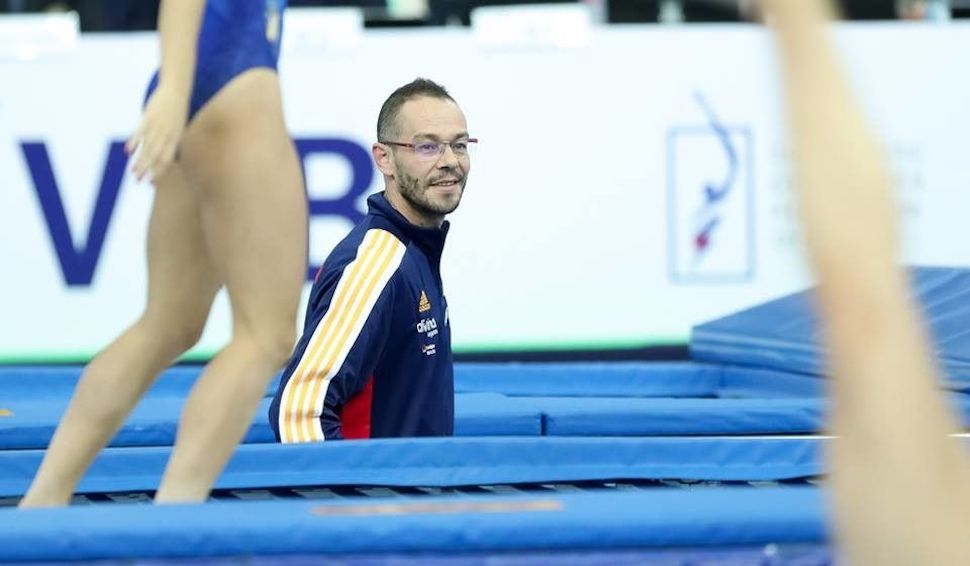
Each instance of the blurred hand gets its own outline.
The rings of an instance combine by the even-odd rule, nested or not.
[[[139,126],[126,143],[126,152],[134,157],[132,172],[139,181],[147,177],[151,180],[161,175],[174,160],[188,117],[188,97],[177,89],[167,88],[164,83],[159,83],[158,87],[152,94],[147,103]]]

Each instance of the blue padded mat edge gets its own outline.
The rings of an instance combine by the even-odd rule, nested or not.
[[[603,548],[657,548],[679,546],[707,547],[777,543],[819,543],[827,538],[823,500],[816,488],[712,488],[692,490],[660,489],[642,491],[515,496],[404,498],[383,501],[326,503],[298,501],[211,503],[204,505],[101,505],[24,511],[0,510],[0,561],[143,557],[316,554],[335,555],[357,553],[578,549]]]
[[[820,354],[818,321],[811,303],[814,290],[810,289],[782,297],[693,327],[689,347],[691,359],[703,362],[775,369],[797,373],[820,375],[825,369]],[[934,349],[945,372],[948,387],[960,390],[970,389],[970,270],[947,267],[911,267],[909,273],[912,288],[934,342]]]
[[[661,479],[727,481],[765,481],[811,477],[823,473],[821,454],[823,437],[658,437],[630,438],[483,437],[471,438],[392,439],[287,445],[242,445],[236,452],[215,486],[221,489],[262,488],[289,486],[377,485],[390,486],[454,486],[590,480]],[[149,491],[156,489],[171,449],[165,447],[108,448],[99,455],[78,487],[78,493]],[[43,456],[41,450],[0,450],[0,497],[23,495]]]

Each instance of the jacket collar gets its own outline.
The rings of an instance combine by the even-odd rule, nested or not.
[[[406,219],[400,212],[395,209],[387,199],[384,190],[367,198],[369,213],[386,219],[392,223],[399,233],[418,246],[428,256],[435,259],[435,262],[439,261],[450,226],[449,221],[445,220],[440,228],[427,228],[416,226]]]

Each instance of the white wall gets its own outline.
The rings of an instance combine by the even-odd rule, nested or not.
[[[470,31],[446,29],[367,32],[359,43],[286,44],[281,66],[289,128],[298,140],[339,139],[357,154],[371,146],[378,108],[390,91],[419,75],[444,83],[467,112],[471,132],[481,138],[464,202],[455,215],[443,266],[457,351],[638,345],[685,341],[691,325],[808,285],[792,223],[786,155],[770,37],[754,26],[679,27],[615,27],[596,31],[589,45],[568,49],[533,44],[514,46],[479,43]],[[144,237],[153,188],[124,178],[100,254],[81,257],[80,266],[98,266],[88,285],[79,266],[68,269],[81,283],[68,286],[38,195],[39,167],[28,168],[23,143],[42,142],[47,150],[76,251],[84,251],[111,140],[123,140],[136,124],[145,83],[153,68],[157,44],[151,35],[83,36],[72,52],[29,62],[0,58],[0,361],[87,358],[135,318],[144,302]],[[839,29],[849,68],[896,165],[905,214],[907,261],[964,266],[970,262],[965,226],[970,197],[967,157],[970,89],[963,54],[970,52],[970,26],[866,25]],[[354,178],[350,160],[338,153],[317,153],[304,160],[311,194],[321,199],[342,197]],[[320,262],[350,225],[350,219],[323,215],[312,220],[311,257]],[[228,310],[221,299],[196,354],[210,354],[228,336]],[[697,254],[695,241],[704,223],[715,220],[705,253]],[[704,199],[704,187],[711,182],[725,197],[712,203]],[[714,114],[725,135],[718,137],[702,104]],[[732,178],[723,138],[730,141],[735,166]],[[376,174],[365,193],[381,188]]]

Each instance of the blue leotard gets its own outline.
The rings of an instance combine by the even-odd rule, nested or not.
[[[249,69],[261,67],[276,69],[282,32],[282,17],[287,0],[207,0],[198,44],[196,70],[190,103],[189,120],[217,93],[234,78]],[[156,71],[149,85],[145,100],[157,87],[158,75]]]

